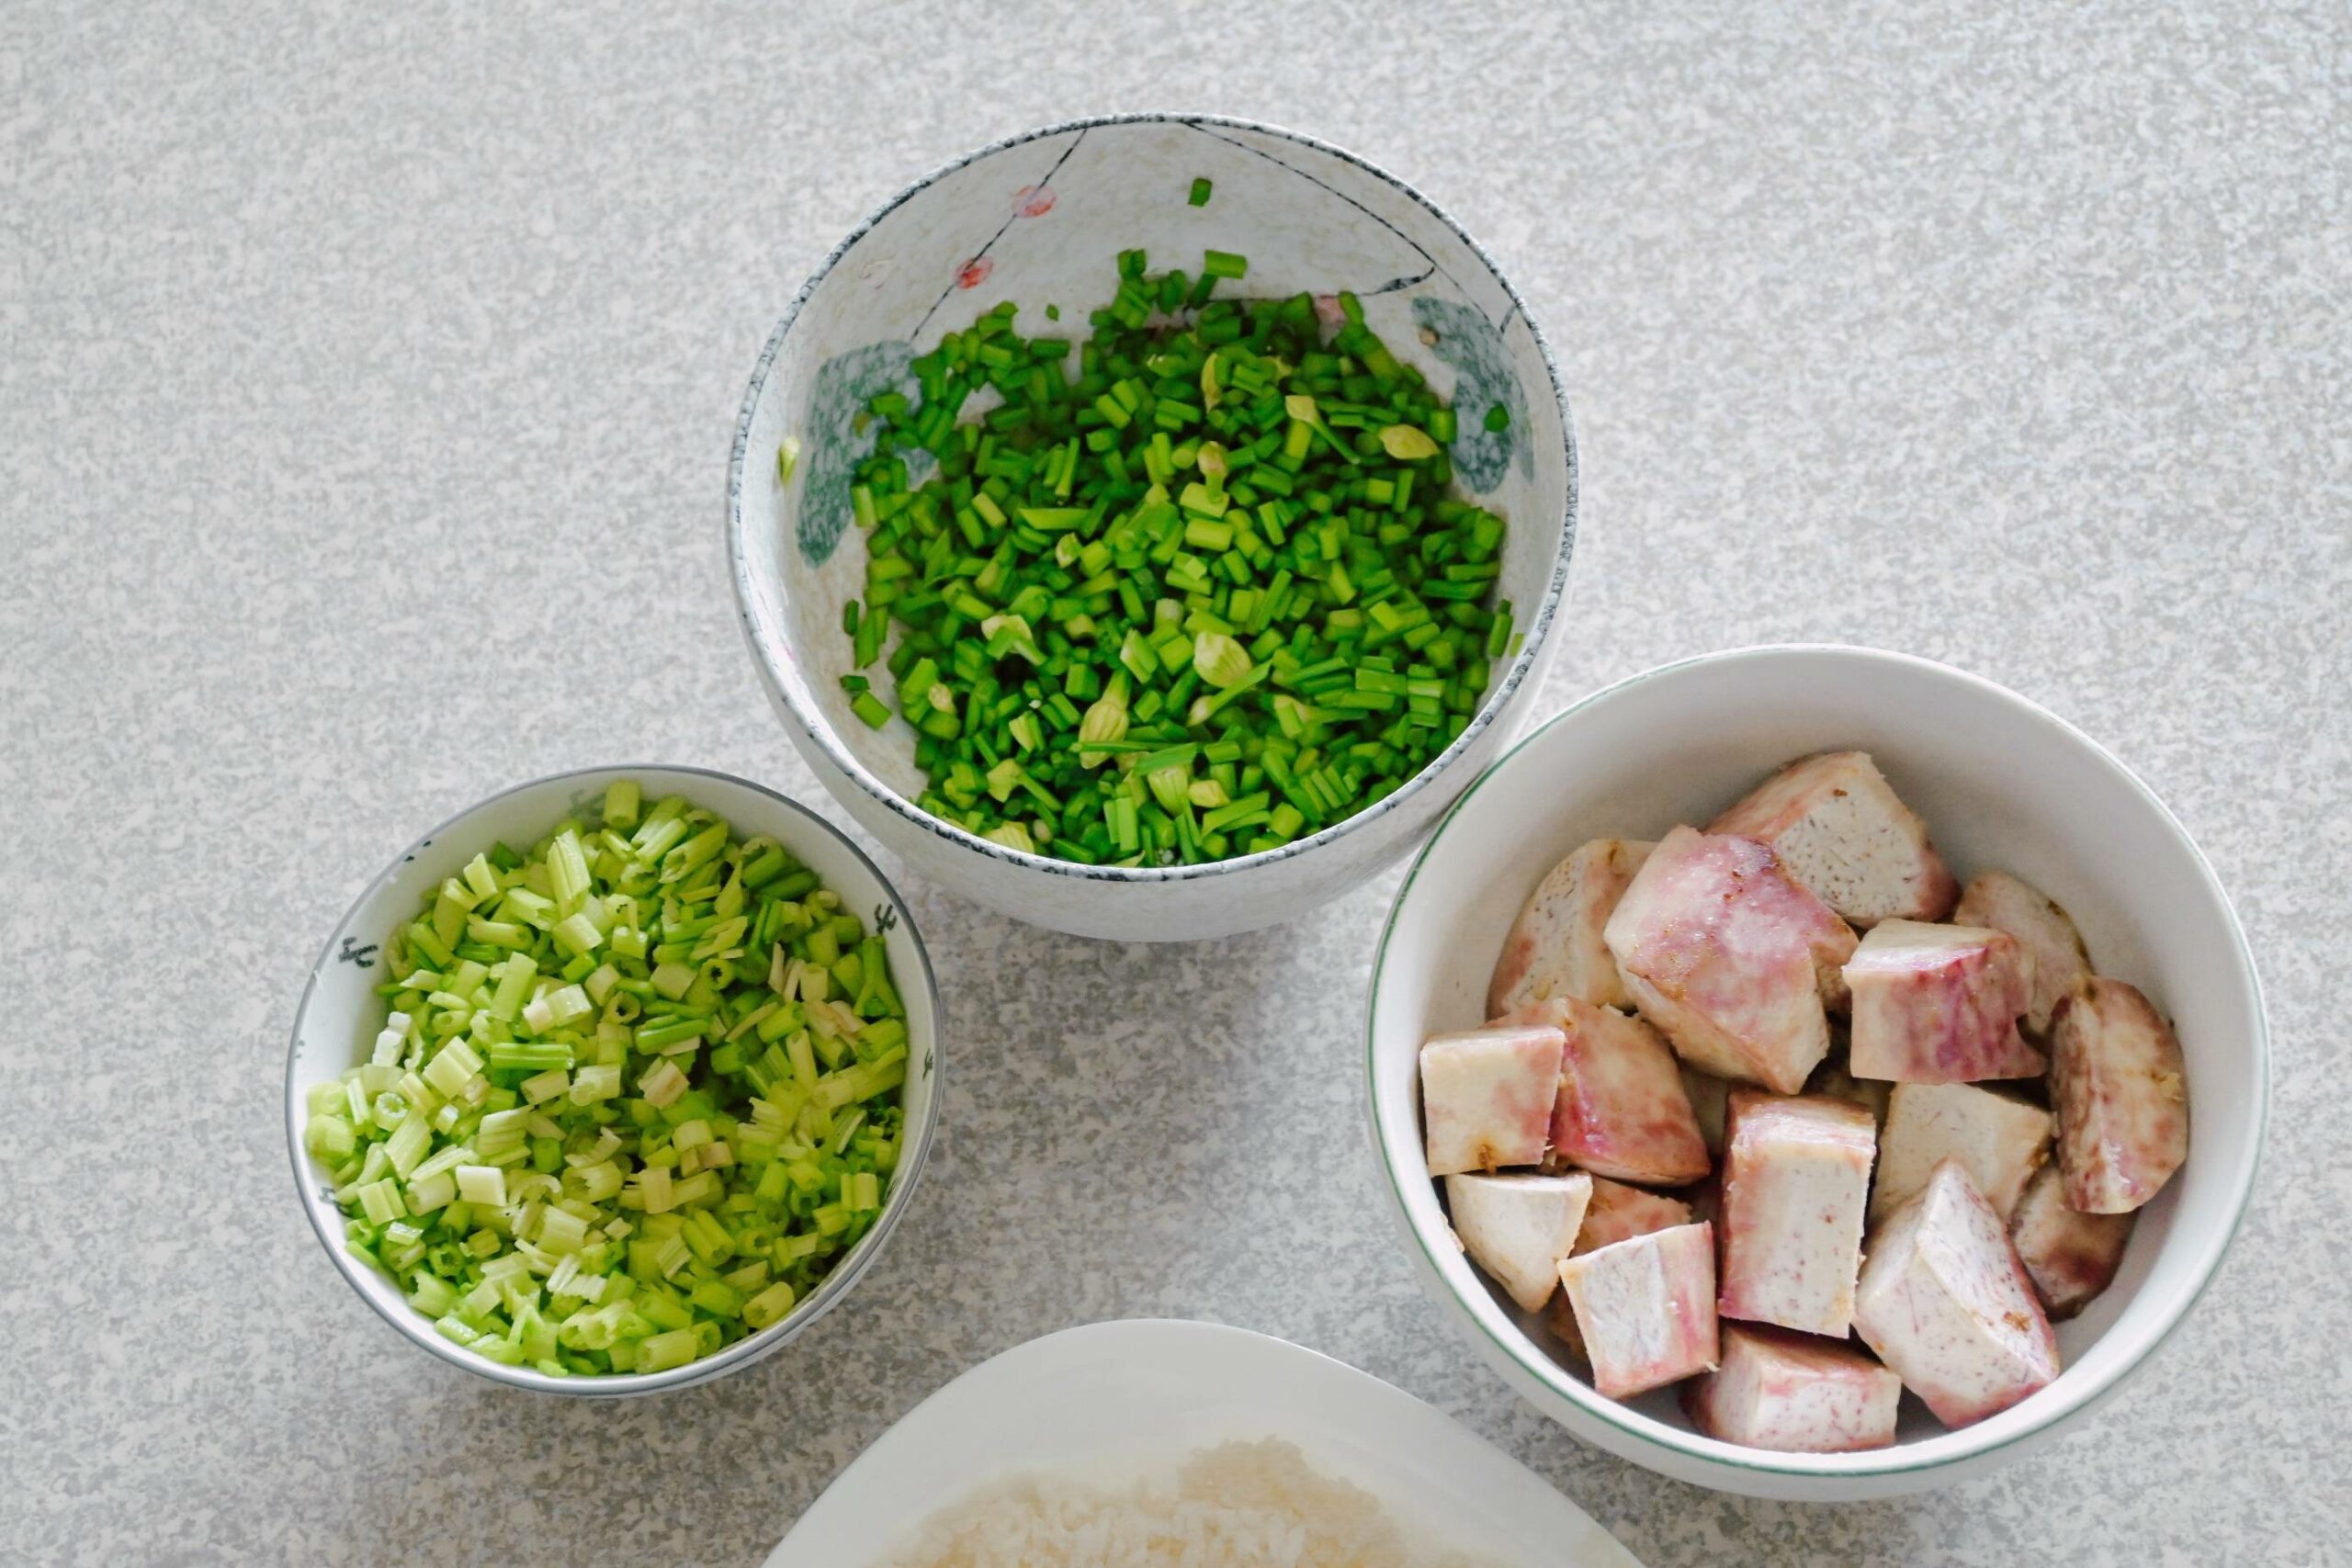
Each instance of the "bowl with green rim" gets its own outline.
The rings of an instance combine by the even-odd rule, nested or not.
[[[789,1344],[849,1294],[878,1257],[911,1203],[941,1114],[940,1003],[929,956],[905,901],[862,849],[807,807],[748,780],[700,768],[647,764],[595,768],[542,777],[497,793],[441,823],[401,851],[359,894],[318,953],[297,1010],[285,1074],[284,1116],[298,1201],[330,1262],[360,1300],[407,1342],[449,1364],[512,1388],[579,1396],[639,1395],[689,1387],[741,1370]],[[311,1094],[368,1059],[368,1046],[387,1022],[384,960],[390,933],[414,919],[436,888],[497,844],[528,845],[602,800],[610,784],[634,780],[647,804],[670,795],[724,818],[738,835],[773,840],[881,937],[907,1021],[907,1077],[899,1092],[904,1132],[873,1224],[782,1318],[700,1358],[663,1371],[560,1375],[490,1359],[437,1333],[435,1321],[413,1306],[392,1277],[346,1247],[347,1223],[327,1170],[305,1145]]]
[[[2243,931],[2213,872],[2178,821],[2123,764],[2079,730],[2024,697],[1950,667],[1897,653],[1847,647],[1773,647],[1712,654],[1637,674],[1585,698],[1537,728],[1461,795],[1401,884],[1378,942],[1367,1016],[1366,1065],[1372,1145],[1409,1257],[1425,1289],[1472,1347],[1521,1395],[1578,1438],[1662,1473],[1720,1490],[1772,1498],[1834,1502],[1912,1492],[1985,1472],[2091,1419],[2178,1325],[2218,1269],[2251,1194],[2267,1106],[2268,1044],[2258,980]],[[2175,1023],[2186,1061],[2192,1123],[2188,1158],[2139,1216],[2114,1283],[2057,1330],[2062,1369],[2056,1381],[1996,1416],[1949,1431],[1906,1393],[1894,1446],[1843,1455],[1780,1453],[1714,1440],[1691,1427],[1670,1387],[1623,1403],[1600,1397],[1538,1314],[1522,1313],[1471,1265],[1453,1237],[1424,1159],[1417,1072],[1419,1046],[1430,1034],[1476,1027],[1503,935],[1532,887],[1562,856],[1593,837],[1653,838],[1680,821],[1702,825],[1788,759],[1848,747],[1869,750],[1961,877],[2004,868],[2040,886],[2073,915],[2101,973],[2137,985]]]
[[[1551,657],[1575,539],[1576,456],[1567,404],[1544,337],[1494,261],[1448,216],[1395,175],[1311,136],[1212,115],[1113,115],[1029,130],[957,159],[895,196],[837,246],[798,292],[757,360],[729,462],[726,528],[738,617],[784,731],[822,783],[882,845],[923,876],[1016,918],[1076,934],[1125,941],[1210,938],[1283,921],[1340,894],[1403,854],[1525,718]],[[922,389],[912,362],[1005,302],[1020,305],[1023,333],[1078,337],[1117,294],[1119,254],[1133,249],[1189,268],[1212,250],[1247,258],[1246,276],[1220,285],[1220,298],[1314,298],[1329,328],[1347,292],[1396,358],[1454,401],[1458,425],[1443,450],[1458,493],[1505,520],[1493,595],[1511,603],[1514,629],[1474,702],[1461,694],[1462,729],[1372,804],[1282,837],[1255,829],[1220,858],[1188,863],[1165,844],[1079,862],[991,839],[924,809],[917,731],[886,710],[878,728],[858,716],[860,695],[888,710],[900,630],[860,665],[844,616],[868,588],[869,531],[858,516],[853,476],[876,446],[872,400],[897,393],[920,418]],[[1076,727],[1040,694],[1040,716],[1062,738]],[[1228,549],[1219,570],[1266,574]],[[843,689],[844,675],[874,682],[866,694]],[[1061,310],[1059,329],[1038,320],[1047,304]],[[1269,682],[1242,708],[1272,702]],[[989,681],[1033,679],[991,668]],[[1194,205],[1195,181],[1214,195]]]

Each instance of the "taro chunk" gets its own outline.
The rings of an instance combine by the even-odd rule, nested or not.
[[[1691,1224],[1692,1213],[1687,1202],[1601,1179],[1593,1179],[1591,1197],[1574,1251],[1578,1254],[1595,1250],[1634,1236]]]
[[[1556,1026],[1566,1036],[1560,1078],[1550,1127],[1550,1141],[1557,1156],[1588,1172],[1622,1180],[1672,1186],[1696,1179],[1709,1172],[1711,1161],[1685,1089],[1677,1059],[1657,1032],[1636,1018],[1572,998],[1559,998],[1532,1005],[1506,1021]]]
[[[1653,851],[1609,919],[1604,933],[1633,1000],[1684,1060],[1707,1072],[1793,1093],[1829,1048],[1823,994],[1855,947],[1854,934],[1823,903],[1783,874],[1771,851],[1751,840],[1676,828]]]
[[[1842,1344],[1770,1328],[1726,1323],[1721,1326],[1720,1369],[1685,1386],[1682,1404],[1696,1426],[1711,1437],[1751,1447],[1787,1452],[1849,1452],[1886,1447],[1894,1441],[1901,1382],[1893,1371]]]
[[[1713,1230],[1702,1223],[1651,1233],[1566,1259],[1558,1269],[1592,1369],[1595,1389],[1610,1398],[1624,1398],[1713,1368],[1717,1358]]]
[[[1512,925],[1490,982],[1486,1010],[1494,1018],[1555,998],[1576,998],[1598,1005],[1623,1008],[1631,1006],[1612,957],[1601,938],[1605,923],[1652,847],[1649,842],[1603,839],[1589,841],[1558,863],[1536,887]]]
[[[1849,1069],[1849,1057],[1844,1052],[1836,1052],[1809,1077],[1805,1093],[1844,1100],[1870,1111],[1875,1120],[1883,1123],[1888,1111],[1891,1086],[1883,1081],[1856,1078]]]
[[[2060,1371],[2056,1341],[1998,1213],[1978,1194],[1960,1162],[1949,1159],[1937,1168],[1925,1188],[1872,1230],[1858,1292],[1854,1325],[1860,1337],[1947,1427],[1960,1428],[2007,1408],[2052,1382]]]
[[[1886,919],[1940,920],[1951,908],[1959,888],[1920,821],[1896,795],[1868,754],[1857,750],[1815,755],[1789,764],[1718,818],[1708,831],[1753,838],[1772,847],[1787,873],[1848,920],[1866,928]]]
[[[2122,982],[2098,976],[2062,1000],[2053,1021],[2052,1089],[2059,1121],[2058,1147],[2066,1202],[2087,1214],[2133,1212],[2156,1194],[2187,1156],[2188,1111],[2182,1051],[2171,1028],[2140,991]]]
[[[1557,1265],[1572,1252],[1592,1190],[1589,1176],[1486,1176],[1458,1173],[1446,1178],[1446,1192],[1452,1224],[1468,1257],[1498,1282],[1519,1306],[1531,1312],[1542,1308],[1558,1285]]]
[[[1711,1153],[1720,1153],[1723,1145],[1727,1099],[1733,1086],[1727,1080],[1700,1070],[1685,1063],[1680,1066],[1683,1087],[1706,1146]]]
[[[1925,1187],[1931,1173],[1946,1157],[1959,1160],[1978,1191],[2005,1220],[2011,1218],[2030,1179],[2049,1161],[2052,1122],[2048,1111],[2002,1094],[1968,1085],[1895,1084],[1881,1141],[1877,1184],[1871,1201],[1871,1218],[1877,1220]]]
[[[1498,1027],[1432,1038],[1422,1046],[1419,1064],[1430,1173],[1434,1176],[1537,1164],[1542,1159],[1557,1083],[1564,1041],[1558,1029],[1532,1025]]]
[[[1877,1124],[1867,1110],[1846,1101],[1816,1097],[1781,1098],[1742,1090],[1731,1096],[1721,1204],[1723,1258],[1718,1308],[1722,1315],[1836,1337],[1847,1334],[1852,1313]]]
[[[2026,990],[2013,939],[1994,930],[1891,920],[1872,929],[1845,965],[1845,978],[1853,994],[1849,1069],[1858,1077],[1906,1082],[1948,1083],[2040,1076],[2047,1063],[2019,1034],[2016,1022],[2026,1005]]]
[[[2027,986],[2026,1025],[2039,1035],[2047,1032],[2057,1003],[2092,976],[2087,952],[2075,925],[2063,908],[2024,882],[2004,872],[1981,874],[1969,883],[1951,919],[1959,925],[1987,928],[2007,933],[2018,943],[2018,963]]]
[[[1571,1256],[1581,1255],[1634,1237],[1691,1224],[1696,1216],[1690,1203],[1600,1178],[1591,1178],[1591,1199]],[[1573,1307],[1564,1294],[1555,1299],[1546,1314],[1547,1326],[1565,1342],[1577,1361],[1589,1360],[1576,1323]]]
[[[2137,1218],[2132,1214],[2086,1214],[2069,1208],[2064,1201],[2063,1178],[2055,1165],[2043,1167],[2028,1187],[2011,1221],[2011,1239],[2039,1296],[2053,1321],[2073,1317],[2112,1281]]]
[[[1580,1332],[1576,1324],[1574,1305],[1563,1291],[1555,1294],[1544,1313],[1544,1326],[1554,1335],[1560,1339],[1577,1362],[1589,1364],[1589,1358]]]

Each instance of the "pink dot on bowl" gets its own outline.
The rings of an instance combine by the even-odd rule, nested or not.
[[[978,257],[967,262],[958,271],[956,276],[956,285],[960,288],[967,289],[977,287],[986,279],[993,270],[993,261],[986,257]]]
[[[1019,216],[1026,218],[1040,217],[1050,211],[1056,203],[1057,194],[1049,187],[1043,188],[1034,186],[1021,187],[1015,196],[1016,210]]]

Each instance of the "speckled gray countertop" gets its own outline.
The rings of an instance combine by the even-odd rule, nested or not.
[[[980,1358],[1048,1330],[1115,1314],[1198,1315],[1269,1331],[1342,1357],[1437,1403],[1528,1461],[1659,1568],[1702,1563],[2332,1563],[2352,1529],[2343,1211],[2352,1193],[2341,996],[2352,856],[2352,478],[2346,106],[2352,17],[2343,6],[1815,7],[1586,6],[1513,25],[1430,6],[1199,8],[866,7],[110,6],[26,0],[0,8],[0,785],[12,809],[1,859],[0,1558],[102,1562],[754,1562],[841,1466],[922,1395]],[[290,1196],[278,1108],[285,1033],[315,944],[377,867],[424,824],[518,777],[620,758],[671,758],[748,773],[831,810],[767,713],[733,625],[720,559],[721,468],[742,385],[776,313],[834,239],[909,177],[1028,124],[1129,107],[1196,107],[1294,124],[1381,160],[1464,220],[1517,279],[1560,349],[1584,444],[1587,528],[1549,707],[1645,665],[1714,647],[1791,638],[1866,641],[1958,662],[2044,702],[2109,744],[2177,808],[2235,897],[2263,967],[2277,1038],[2273,1134],[2252,1216],[2219,1281],[2154,1365],[2083,1431],[2000,1475],[1919,1499],[1821,1510],[1715,1497],[1577,1447],[1471,1361],[1394,1245],[1361,1134],[1356,1044],[1370,950],[1393,875],[1282,931],[1200,947],[1116,948],[1046,936],[914,885],[951,1025],[946,1130],[913,1213],[865,1285],[797,1347],[712,1388],[620,1405],[518,1396],[424,1359],[383,1329],[325,1265]]]

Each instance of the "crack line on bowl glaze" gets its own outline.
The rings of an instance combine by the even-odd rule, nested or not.
[[[297,1004],[285,1075],[288,1155],[306,1218],[334,1266],[362,1302],[402,1337],[437,1360],[514,1388],[592,1398],[637,1397],[692,1387],[781,1349],[836,1306],[869,1269],[918,1191],[943,1112],[944,1084],[934,1061],[944,1014],[929,950],[901,893],[854,840],[798,800],[747,777],[694,765],[639,762],[572,769],[534,777],[485,796],[443,820],[368,882],[322,945]],[[312,1172],[302,1133],[305,1120],[295,1091],[295,1074],[308,1049],[302,1030],[321,980],[334,960],[336,945],[361,908],[438,837],[498,803],[526,792],[597,774],[678,774],[744,788],[785,808],[839,842],[862,865],[897,911],[916,953],[932,1021],[922,1071],[930,1077],[931,1110],[912,1146],[902,1151],[898,1169],[907,1172],[906,1183],[891,1187],[874,1225],[811,1292],[775,1325],[695,1361],[665,1372],[586,1375],[560,1378],[481,1359],[458,1359],[460,1348],[435,1335],[420,1313],[390,1313],[365,1285],[371,1273],[349,1256],[338,1229],[331,1236],[318,1209],[341,1214],[329,1189],[319,1189],[319,1208],[309,1202]],[[594,790],[575,786],[569,798],[574,811]]]
[[[1031,197],[1048,191],[1053,179],[1082,143],[1091,126],[1083,126],[1046,174],[1030,187]],[[910,346],[919,339],[934,314],[960,287],[961,268],[905,339]],[[996,243],[1027,214],[1023,207],[1017,207],[996,231],[962,265],[968,266],[986,258]],[[940,176],[934,175],[908,190],[902,199],[926,187]]]
[[[1485,784],[1555,727],[1589,707],[1658,679],[1699,667],[1758,655],[1841,654],[1861,656],[1957,679],[2075,739],[2143,798],[2184,848],[2222,914],[2252,989],[2256,1093],[2246,1171],[2218,1248],[2206,1262],[2197,1286],[2135,1359],[2115,1368],[2040,1424],[1962,1453],[1931,1455],[1901,1462],[1871,1462],[1858,1455],[1792,1455],[1782,1460],[1756,1458],[1766,1451],[1723,1441],[1660,1421],[1601,1396],[1547,1356],[1532,1362],[1512,1341],[1498,1337],[1465,1302],[1465,1315],[1481,1337],[1523,1371],[1615,1431],[1668,1450],[1758,1473],[1830,1481],[1898,1477],[1978,1459],[2047,1434],[2069,1416],[2087,1416],[2118,1393],[2127,1377],[2154,1359],[2211,1288],[2235,1245],[2258,1173],[2268,1115],[2270,1072],[2267,1018],[2257,968],[2234,908],[2204,853],[2170,809],[2134,772],[2089,735],[2038,703],[1981,676],[1919,656],[1852,644],[1756,645],[1694,656],[1634,673],[1582,697],[1525,735],[1470,784],[1444,813],[1407,871],[1382,926],[1371,968],[1364,1023],[1364,1075],[1374,1156],[1384,1176],[1398,1218],[1430,1269],[1443,1282],[1444,1270],[1411,1214],[1397,1168],[1387,1156],[1388,1124],[1381,1105],[1376,1058],[1382,986],[1391,940],[1419,874],[1439,853],[1449,831]],[[1883,1450],[1892,1454],[1929,1446],[1967,1431],[1963,1427]]]
[[[1485,313],[1471,298],[1469,290],[1439,263],[1426,249],[1379,213],[1312,174],[1264,150],[1212,130],[1202,120],[1187,118],[1181,121],[1196,131],[1264,159],[1309,182],[1362,212],[1409,246],[1428,263],[1430,270],[1420,276],[1424,279],[1432,273],[1443,276],[1483,318]],[[1385,293],[1396,288],[1411,286],[1408,280],[1398,279],[1373,292]]]
[[[1417,286],[1435,274],[1437,269],[1433,262],[1430,267],[1416,275],[1396,277],[1372,289],[1362,291],[1363,297],[1369,298],[1382,296]]]
[[[1579,470],[1573,415],[1549,342],[1510,282],[1481,243],[1453,217],[1418,189],[1344,148],[1306,133],[1234,117],[1142,111],[1061,121],[1007,137],[950,161],[894,195],[840,241],[802,284],[763,347],[738,417],[729,461],[726,525],[732,582],[742,632],[763,687],[802,738],[847,778],[890,814],[935,838],[996,861],[1081,880],[1136,883],[1178,882],[1281,863],[1367,825],[1414,795],[1463,754],[1493,724],[1533,669],[1565,600],[1577,531]],[[744,546],[743,487],[752,426],[783,344],[809,299],[848,252],[902,204],[950,175],[1001,152],[1074,130],[1114,126],[1165,124],[1201,130],[1213,125],[1274,137],[1320,151],[1387,185],[1442,223],[1487,270],[1523,322],[1544,370],[1560,418],[1564,476],[1558,545],[1549,580],[1520,653],[1456,739],[1396,791],[1348,819],[1276,849],[1204,864],[1129,868],[1086,865],[1005,848],[920,809],[879,779],[798,704],[780,679],[756,615],[749,557]],[[775,657],[787,666],[799,661],[787,636],[777,637]]]

